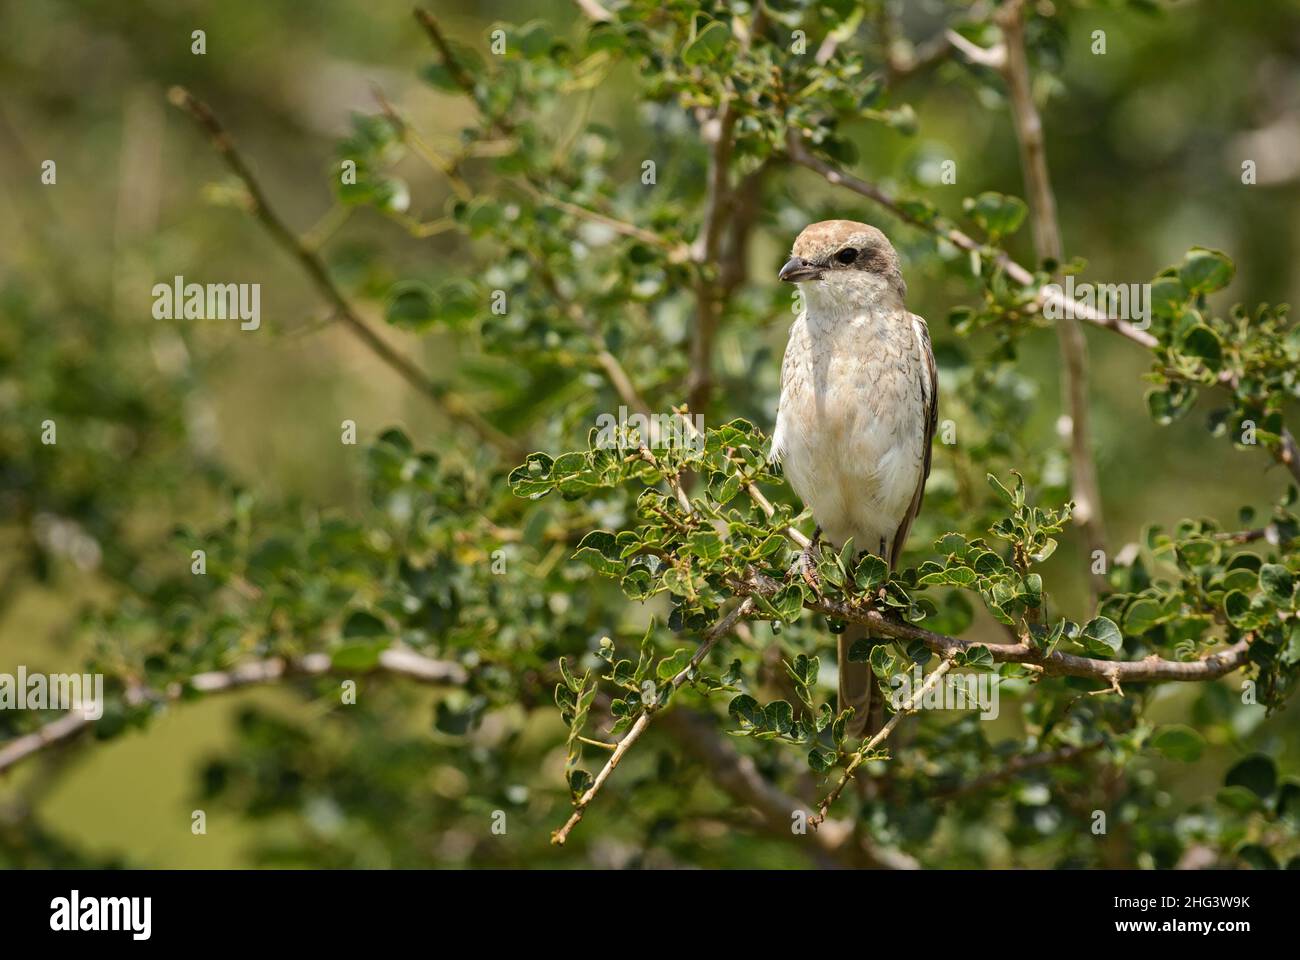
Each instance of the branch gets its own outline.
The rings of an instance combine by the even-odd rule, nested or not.
[[[435,18],[423,8],[415,7],[412,12],[416,20],[422,27],[440,55],[453,81],[477,104],[477,98],[473,78],[453,53]]]
[[[538,202],[550,205],[568,214],[600,224],[620,234],[637,240],[647,245],[665,250],[670,263],[680,263],[688,259],[691,253],[685,246],[666,240],[657,233],[589,208],[555,197],[526,179],[516,184]]]
[[[956,227],[940,228],[907,212],[894,198],[876,186],[841,170],[812,153],[795,131],[790,130],[786,149],[792,161],[816,172],[832,185],[841,186],[880,205],[900,220],[940,236],[964,251],[982,251],[982,245]],[[1109,329],[1149,349],[1158,346],[1157,338],[1144,330],[1139,330],[1128,322],[1107,316],[1095,307],[1067,297],[1059,289],[1041,287],[1037,293],[1039,305],[1051,302],[1065,310],[1068,305],[1075,315],[1101,327]],[[1000,251],[995,262],[1013,281],[1027,287],[1033,286],[1037,280],[1029,270],[1012,260],[1005,252]]]
[[[607,10],[596,0],[575,0],[576,4],[585,15],[592,21],[607,22],[614,20],[612,14]]]
[[[697,318],[692,333],[690,360],[691,370],[688,388],[688,407],[694,413],[704,412],[712,385],[712,358],[713,344],[723,305],[717,278],[710,275],[710,269],[718,264],[723,226],[732,205],[728,177],[736,112],[729,96],[719,114],[706,121],[703,126],[707,138],[711,138],[710,155],[704,218],[692,252],[697,266],[696,292]]]
[[[974,43],[956,31],[949,29],[944,32],[944,38],[950,46],[958,50],[969,60],[978,65],[1004,72],[1007,66],[1008,58],[1008,46],[1004,43],[992,48],[984,48]]]
[[[645,732],[654,716],[667,697],[657,695],[655,704],[647,706],[617,746],[589,789],[578,800],[571,815],[563,826],[552,834],[552,844],[563,845],[574,827],[581,821],[587,808],[627,752]],[[707,631],[690,662],[669,681],[669,696],[683,684],[719,641],[740,620],[748,615],[754,607],[753,599],[747,597]]]
[[[901,55],[891,48],[887,56],[887,68],[890,79],[893,81],[916,74],[930,68],[943,61],[952,52],[953,46],[948,35],[948,30],[933,37],[918,47],[909,55]]]
[[[349,674],[355,671],[335,670],[330,654],[314,653],[293,661],[277,658],[251,662],[227,670],[198,673],[185,684],[173,683],[160,693],[136,687],[127,690],[127,703],[136,706],[150,701],[173,702],[180,700],[187,687],[202,693],[228,692],[252,685],[276,682],[291,676],[318,676],[334,673]],[[381,653],[375,671],[405,677],[421,683],[441,685],[459,685],[466,682],[468,674],[459,663],[435,660],[403,648],[390,648]],[[95,724],[96,720],[80,711],[72,711],[27,734],[14,739],[0,747],[0,773],[47,747],[70,738]]]
[[[680,707],[666,713],[659,723],[680,745],[685,753],[694,757],[708,768],[712,782],[735,801],[757,811],[764,827],[775,837],[814,844],[816,857],[827,866],[843,865],[895,869],[915,869],[917,864],[912,858],[898,852],[873,848],[857,842],[853,823],[832,819],[810,834],[792,833],[792,816],[796,811],[808,809],[806,804],[781,790],[765,778],[752,758],[739,752],[726,737],[720,736],[710,715],[688,708]]]
[[[1295,481],[1300,485],[1300,450],[1294,437],[1289,429],[1283,428],[1281,435],[1282,449],[1278,459],[1287,467]]]
[[[978,647],[987,647],[995,662],[1023,663],[1039,668],[1046,675],[1061,675],[1100,680],[1112,687],[1122,682],[1171,681],[1204,681],[1217,679],[1245,665],[1249,659],[1249,642],[1244,640],[1194,661],[1171,661],[1152,655],[1137,661],[1104,660],[1055,651],[1045,657],[1040,650],[1025,642],[1001,644],[952,637],[888,618],[875,609],[864,609],[856,604],[822,597],[808,600],[804,605],[807,609],[844,621],[866,624],[877,634],[901,640],[920,640],[933,652],[946,657]],[[770,597],[782,588],[780,581],[752,571],[747,581],[731,581],[739,595],[759,594]]]
[[[420,392],[430,399],[452,420],[470,427],[481,438],[491,443],[507,455],[519,459],[526,455],[512,438],[503,433],[473,410],[463,398],[435,383],[409,359],[394,349],[365,322],[333,281],[324,263],[316,253],[305,245],[273,209],[259,183],[236,148],[231,137],[208,107],[182,87],[176,86],[169,91],[168,98],[171,103],[190,114],[204,131],[226,165],[243,184],[251,200],[253,215],[265,228],[277,244],[297,260],[318,290],[353,334],[381,360]]]
[[[1061,262],[1063,253],[1055,200],[1047,163],[1042,121],[1033,99],[1024,36],[1023,13],[1020,1],[1015,0],[998,10],[997,18],[1005,38],[997,66],[1004,78],[1008,91],[1031,214],[1035,251],[1040,261]],[[1085,566],[1091,566],[1091,559],[1098,551],[1105,552],[1105,536],[1099,483],[1093,454],[1088,397],[1088,363],[1087,342],[1079,322],[1067,312],[1055,323],[1063,365],[1062,390],[1069,415],[1070,456],[1073,468],[1073,518],[1084,534]],[[1091,588],[1094,601],[1105,578],[1094,574]]]
[[[939,236],[965,251],[980,251],[981,245],[956,227],[942,228],[908,213],[895,199],[874,185],[841,170],[812,153],[792,129],[788,134],[787,152],[792,161],[818,173],[830,184],[843,187],[880,205],[900,220]],[[1062,317],[1072,312],[1075,317],[1117,334],[1149,350],[1153,350],[1160,345],[1155,336],[1125,321],[1108,316],[1091,305],[1066,297],[1058,286],[1041,286],[1037,292],[1038,304],[1052,303],[1060,309]],[[1281,448],[1276,457],[1286,467],[1295,481],[1300,485],[1300,446],[1289,428],[1283,428],[1281,435]],[[1013,260],[1003,251],[998,252],[996,263],[1014,281],[1028,288],[1036,282],[1031,272]],[[1219,386],[1231,388],[1232,383],[1220,381]]]

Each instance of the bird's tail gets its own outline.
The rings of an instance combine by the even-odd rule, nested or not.
[[[855,747],[861,740],[879,731],[884,724],[884,697],[876,688],[876,681],[869,662],[850,662],[848,654],[855,642],[862,639],[871,639],[871,634],[865,624],[850,622],[838,637],[838,683],[839,711],[851,707],[856,711],[846,727],[846,739]]]

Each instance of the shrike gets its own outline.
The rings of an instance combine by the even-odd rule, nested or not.
[[[898,256],[888,239],[875,227],[855,221],[833,220],[810,224],[800,233],[778,278],[798,285],[804,306],[792,325],[782,367],[781,391],[771,457],[781,463],[794,491],[811,510],[821,536],[839,548],[851,537],[855,549],[879,555],[893,568],[921,505],[931,462],[931,442],[937,423],[937,376],[926,321],[907,310]],[[870,634],[862,624],[852,624],[838,637],[839,707],[856,710],[847,732],[856,739],[879,725],[884,703],[872,707],[873,678],[869,663],[849,663],[848,652],[854,641]]]

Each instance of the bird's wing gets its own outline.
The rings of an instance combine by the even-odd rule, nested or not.
[[[793,344],[801,315],[792,324],[782,364],[781,389],[771,448],[768,459],[772,463],[780,463],[786,451],[787,432],[790,428],[786,414],[786,395],[792,379],[796,374],[797,363]]]
[[[922,360],[920,373],[923,398],[926,408],[924,421],[923,470],[907,512],[896,532],[891,548],[889,561],[891,568],[901,554],[913,522],[921,509],[926,482],[930,473],[932,441],[937,427],[938,401],[938,387],[937,370],[927,325],[924,319],[916,315],[912,315],[913,328]]]

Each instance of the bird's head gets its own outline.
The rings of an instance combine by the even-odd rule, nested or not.
[[[796,237],[791,257],[779,273],[779,280],[798,283],[810,305],[843,309],[897,297],[900,305],[906,293],[897,253],[891,243],[880,230],[868,224],[846,220],[829,220],[810,224]]]

